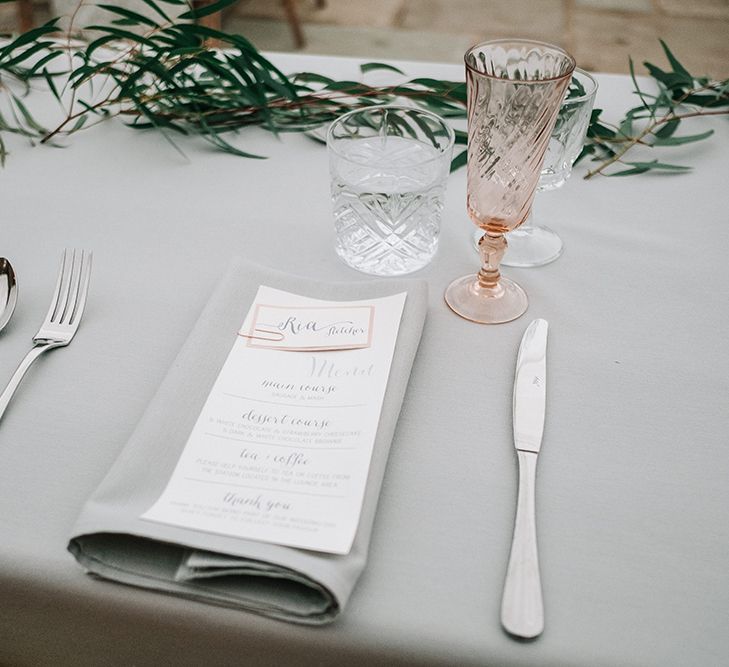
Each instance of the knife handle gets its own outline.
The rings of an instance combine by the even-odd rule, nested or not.
[[[544,626],[544,615],[537,546],[535,511],[535,489],[537,454],[533,452],[517,450],[519,469],[518,498],[513,538],[502,599],[501,616],[502,627],[510,634],[524,638],[534,638],[542,633]]]

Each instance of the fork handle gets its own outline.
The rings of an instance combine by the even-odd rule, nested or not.
[[[43,343],[37,343],[26,355],[11,378],[8,384],[0,396],[0,419],[1,419],[9,403],[25,374],[28,369],[32,364],[43,352],[56,346],[51,343],[45,342]]]

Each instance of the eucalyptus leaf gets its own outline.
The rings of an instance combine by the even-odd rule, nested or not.
[[[89,117],[90,116],[84,115],[77,117],[76,121],[72,127],[72,131],[75,131],[82,128],[85,124]]]
[[[573,76],[568,87],[566,99],[572,99],[584,96],[586,92],[584,87],[580,81],[576,76]]]
[[[171,22],[171,19],[167,13],[156,3],[152,0],[141,0],[154,11],[163,19],[167,22]]]
[[[414,110],[413,111],[405,112],[405,116],[418,126],[423,133],[435,148],[439,147],[440,143],[435,133],[428,123],[428,119],[423,117],[421,114]],[[413,135],[417,138],[417,134]]]
[[[39,38],[50,33],[56,32],[57,28],[57,19],[55,19],[37,28],[32,29],[27,32],[20,35],[0,50],[0,64],[3,68],[8,66],[3,61],[8,55],[16,51],[22,46],[29,44],[33,44],[38,42]]]
[[[454,157],[451,162],[450,171],[453,172],[466,165],[467,161],[467,150],[463,150]]]
[[[653,78],[667,86],[670,89],[681,87],[690,87],[693,83],[693,78],[680,73],[672,72],[666,72],[654,65],[648,62],[644,62],[644,66],[646,67]]]
[[[629,138],[632,136],[633,130],[633,118],[631,115],[627,115],[620,124],[618,128],[618,133],[624,137]]]
[[[61,97],[53,80],[53,77],[47,69],[43,69],[43,75],[48,86],[50,91],[56,99],[56,100],[60,101]]]
[[[239,0],[218,0],[207,5],[203,5],[190,10],[179,15],[179,18],[184,20],[189,19],[194,20],[220,12],[223,9],[236,3]]]
[[[673,72],[678,75],[683,77],[691,83],[693,83],[693,77],[677,59],[664,41],[661,38],[659,41],[667,58],[673,69]]]
[[[680,124],[680,119],[672,119],[668,121],[661,127],[654,132],[655,136],[661,139],[665,139],[672,136],[673,134],[678,128]]]
[[[95,25],[87,26],[87,30],[95,30],[101,32],[106,32],[110,36],[118,40],[124,40],[153,48],[156,47],[156,43],[151,39],[131,31],[118,28],[112,25],[107,26]]]
[[[36,121],[20,98],[13,95],[12,100],[15,106],[20,112],[25,122],[26,126],[42,135],[47,130]]]
[[[295,74],[295,81],[299,81],[307,83],[315,83],[327,85],[334,82],[334,79],[320,74],[309,72],[303,72]]]
[[[360,69],[363,74],[373,71],[381,70],[385,70],[394,72],[402,75],[406,75],[403,71],[396,67],[392,65],[384,63],[375,62],[371,62],[360,65]]]
[[[623,176],[636,175],[640,174],[645,173],[650,170],[650,167],[642,166],[638,166],[632,168],[611,173],[605,175],[610,177],[617,176]]]
[[[651,145],[655,146],[675,146],[699,141],[707,138],[714,134],[714,129],[697,134],[680,136],[665,136],[656,138]]]
[[[130,25],[145,25],[154,28],[160,28],[159,24],[153,20],[141,14],[120,6],[105,4],[96,5],[100,8],[123,17],[127,20],[131,21]]]
[[[609,176],[624,176],[642,173],[653,170],[677,173],[688,171],[691,167],[658,162],[657,160],[645,162],[635,162],[627,161],[623,164],[631,165],[630,169],[620,171],[609,174]]]

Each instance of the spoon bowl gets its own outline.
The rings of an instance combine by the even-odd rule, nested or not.
[[[17,283],[13,267],[7,259],[0,257],[0,331],[5,327],[11,318],[14,311],[17,300]]]

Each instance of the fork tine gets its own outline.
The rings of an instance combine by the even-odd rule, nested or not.
[[[60,267],[55,290],[46,318],[46,322],[51,322],[56,321],[59,313],[63,312],[68,295],[67,285],[70,278],[69,273],[72,262],[72,257],[69,257],[68,249],[64,249],[62,257],[61,267]]]
[[[70,316],[69,322],[72,326],[77,324],[83,314],[87,298],[91,269],[92,255],[91,251],[85,253],[82,249],[81,254],[79,276],[74,306]]]
[[[72,254],[68,285],[66,291],[67,295],[66,302],[63,309],[59,312],[57,320],[61,324],[68,324],[76,305],[80,281],[83,252],[73,249]],[[80,252],[80,260],[78,257]]]

